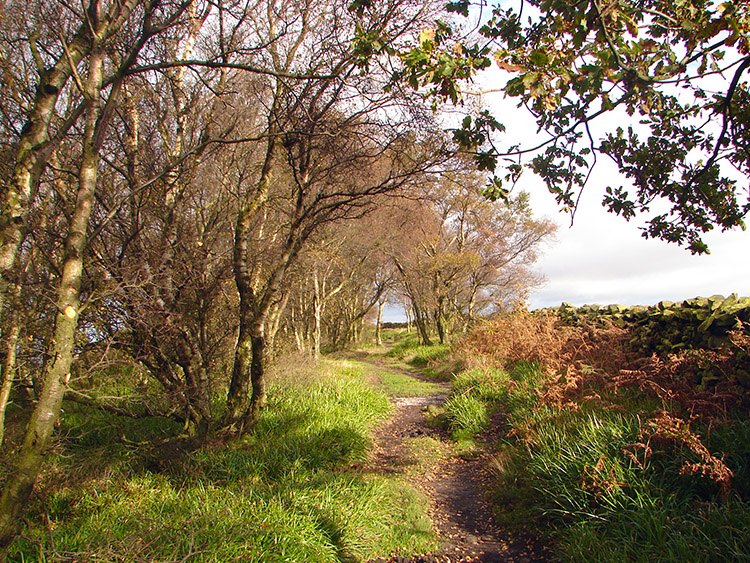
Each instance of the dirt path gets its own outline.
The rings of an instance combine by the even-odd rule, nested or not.
[[[430,515],[442,541],[439,550],[435,553],[376,559],[370,563],[445,563],[494,562],[525,563],[553,561],[548,548],[533,534],[510,534],[495,525],[486,485],[491,481],[491,453],[484,453],[461,456],[455,452],[455,446],[445,432],[428,424],[425,418],[425,411],[429,405],[442,403],[448,396],[450,386],[446,383],[443,392],[427,397],[394,398],[396,408],[393,418],[376,434],[376,445],[368,470],[385,473],[398,472],[407,473],[410,481],[428,495],[431,504]],[[406,439],[429,436],[441,442],[450,454],[417,471],[408,468],[415,463],[407,446]],[[373,379],[377,379],[377,370],[399,371],[383,365],[379,360],[368,358],[367,362],[373,364]],[[490,443],[494,440],[491,432],[482,438]],[[410,372],[401,372],[414,377]]]

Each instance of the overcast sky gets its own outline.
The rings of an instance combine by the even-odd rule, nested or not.
[[[711,255],[694,256],[678,246],[657,240],[642,239],[638,226],[605,211],[600,202],[604,182],[616,183],[610,176],[600,174],[594,177],[584,193],[572,228],[569,215],[557,212],[553,198],[542,185],[531,181],[525,186],[532,196],[532,205],[538,215],[547,215],[559,224],[557,241],[546,248],[537,265],[537,270],[545,275],[547,282],[531,294],[530,303],[531,308],[554,306],[566,301],[575,305],[590,304],[636,304],[651,305],[663,300],[677,301],[698,296],[725,295],[735,292],[742,296],[750,296],[750,261],[747,256],[750,245],[750,233],[746,231],[714,232],[707,237]]]

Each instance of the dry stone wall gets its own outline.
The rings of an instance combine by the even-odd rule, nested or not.
[[[735,293],[727,297],[716,295],[709,297],[699,297],[679,302],[663,301],[654,306],[590,305],[575,307],[568,303],[546,310],[557,314],[568,324],[576,325],[601,322],[605,318],[619,326],[630,328],[632,347],[647,354],[655,352],[661,356],[687,348],[715,349],[728,342],[729,331],[742,328],[744,323],[750,323],[750,297],[739,298]]]

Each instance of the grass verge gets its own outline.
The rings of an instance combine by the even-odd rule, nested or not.
[[[56,465],[51,467],[34,500],[32,522],[47,522],[42,526],[28,528],[11,549],[8,561],[21,562],[57,560],[103,562],[187,561],[192,562],[355,562],[404,550],[418,552],[430,550],[434,538],[425,514],[426,500],[399,477],[368,474],[348,469],[353,462],[364,459],[370,448],[370,431],[391,412],[387,397],[364,384],[362,370],[348,362],[327,362],[324,374],[295,383],[292,377],[281,379],[270,391],[270,404],[254,433],[245,440],[227,446],[219,444],[188,454],[156,449],[144,455],[141,442],[156,435],[176,433],[179,428],[130,428],[140,421],[124,421],[89,412],[66,417]]]
[[[433,375],[437,378],[444,378],[445,374],[435,367],[438,365],[444,363],[452,348],[449,344],[443,344],[423,345],[418,337],[415,333],[408,333],[403,331],[392,335],[393,347],[386,353],[386,357],[400,360],[411,366],[425,368],[422,372],[429,376]]]
[[[512,371],[475,369],[458,376],[446,413],[454,432],[478,432],[487,421],[487,412],[501,404],[506,418],[506,435],[495,454],[497,517],[507,525],[527,526],[531,523],[555,529],[555,538],[561,560],[595,562],[630,561],[750,561],[750,503],[750,421],[737,418],[708,426],[696,422],[689,427],[655,410],[655,403],[643,394],[622,392],[608,397],[602,388],[589,400],[563,405],[545,402],[544,373],[534,364],[520,363]],[[724,481],[728,476],[731,472],[731,489]]]
[[[453,379],[451,394],[443,406],[443,415],[455,440],[466,447],[471,447],[474,437],[488,428],[492,415],[499,409],[501,402],[507,394],[504,378],[504,373],[498,370],[473,368],[460,373]]]
[[[440,385],[431,382],[419,380],[407,374],[393,371],[380,371],[378,375],[380,379],[379,388],[390,397],[424,397],[434,395],[444,391]]]

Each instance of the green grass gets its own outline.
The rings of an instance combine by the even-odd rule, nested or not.
[[[560,559],[568,561],[750,561],[750,505],[748,501],[750,421],[693,429],[703,436],[710,452],[725,452],[724,461],[734,473],[734,489],[729,499],[721,500],[718,486],[702,474],[680,474],[684,463],[699,461],[687,448],[650,443],[654,454],[635,462],[626,452],[643,441],[643,421],[654,408],[654,402],[626,394],[618,409],[602,408],[607,404],[586,403],[573,410],[542,406],[537,391],[543,378],[540,369],[528,363],[509,372],[472,370],[458,375],[454,384],[453,406],[447,412],[453,428],[476,433],[486,421],[486,409],[501,403],[510,432],[494,452],[498,517],[505,525],[527,526],[534,523],[555,529]]]
[[[402,359],[412,350],[420,346],[420,340],[416,332],[409,332],[403,331],[393,335],[389,340],[393,345],[386,355],[388,357]]]
[[[471,444],[473,437],[487,429],[492,415],[499,407],[501,401],[506,397],[508,376],[505,372],[498,370],[485,370],[476,368],[461,372],[453,379],[451,395],[443,406],[443,413],[454,438],[458,441],[464,443],[463,447],[471,449]]]
[[[434,344],[429,346],[421,345],[411,350],[406,359],[408,364],[419,367],[427,366],[445,359],[451,349],[450,345],[446,344]]]
[[[447,344],[435,344],[428,346],[423,345],[415,332],[409,333],[402,329],[398,331],[389,332],[387,341],[384,337],[384,342],[392,342],[392,347],[384,354],[388,358],[400,361],[409,366],[420,368],[421,374],[438,381],[450,381],[456,373],[460,371],[462,367],[461,361],[449,357],[452,347]]]
[[[378,373],[382,390],[390,397],[422,397],[434,395],[444,391],[440,385],[430,382],[422,381],[404,373],[389,371],[383,371]]]
[[[385,343],[392,343],[402,337],[406,332],[406,328],[389,328],[387,329],[382,329],[381,334],[381,340]]]
[[[430,381],[424,381],[406,373],[399,371],[394,371],[374,366],[370,364],[353,360],[349,360],[344,364],[353,368],[372,374],[377,381],[372,383],[380,391],[389,397],[424,397],[434,395],[442,392],[445,389],[440,385]]]
[[[446,416],[452,430],[454,437],[461,438],[469,438],[483,431],[489,425],[490,415],[488,405],[480,399],[472,395],[457,394],[450,397],[446,402],[444,406],[446,412]]]
[[[147,454],[135,441],[180,431],[167,425],[120,420],[92,413],[87,420],[83,411],[66,417],[61,453],[30,512],[29,522],[49,522],[49,527],[38,524],[27,529],[10,551],[9,562],[54,560],[53,551],[75,560],[71,554],[80,554],[86,561],[295,562],[357,562],[403,550],[415,552],[427,551],[434,546],[434,537],[426,511],[426,500],[401,477],[373,475],[350,469],[351,463],[365,459],[370,449],[370,431],[388,416],[392,407],[386,396],[367,387],[360,368],[348,362],[326,362],[326,374],[294,384],[292,378],[282,378],[269,390],[270,404],[254,432],[245,440],[181,455],[162,456],[157,446]]]
[[[408,333],[402,332],[393,339],[393,346],[385,356],[402,360],[412,366],[421,367],[427,366],[445,359],[451,349],[450,345],[446,344],[435,344],[428,346],[422,344],[416,332]]]
[[[746,504],[734,499],[720,506],[710,504],[698,505],[686,500],[682,502],[674,501],[666,505],[624,508],[605,522],[596,522],[591,519],[581,519],[569,527],[562,536],[566,559],[574,561],[606,562],[619,561],[636,561],[645,563],[653,561],[695,562],[738,561],[749,561],[750,557],[747,535],[750,524],[750,513]]]

